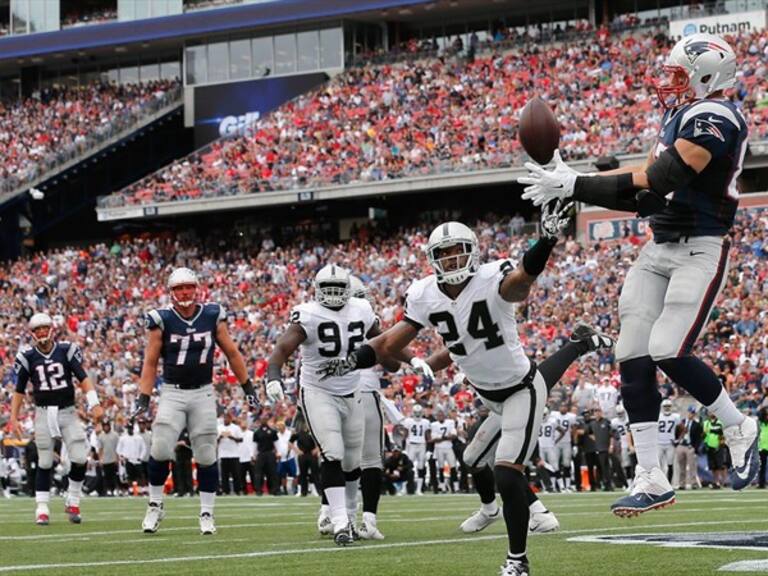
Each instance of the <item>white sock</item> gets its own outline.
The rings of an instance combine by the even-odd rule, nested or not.
[[[715,401],[706,407],[709,411],[714,413],[722,423],[724,427],[728,427],[741,424],[746,418],[736,407],[724,388],[723,388]]]
[[[164,485],[155,486],[150,484],[149,487],[149,499],[150,503],[162,504],[164,496]]]
[[[345,487],[339,486],[325,488],[326,497],[329,503],[329,512],[335,531],[341,529],[346,526],[348,522],[345,501]]]
[[[200,496],[201,514],[206,513],[213,515],[216,492],[204,492],[200,491]]]
[[[48,504],[50,500],[50,491],[36,491],[35,496],[35,502],[36,500],[38,510],[43,509],[47,512],[48,508]]]
[[[345,484],[345,499],[347,514],[350,520],[353,521],[356,517],[357,512],[358,480],[348,481]]]
[[[499,506],[495,500],[490,503],[481,503],[481,511],[489,516],[493,516],[497,514],[499,510]]]
[[[376,514],[375,513],[367,512],[363,512],[363,521],[367,524],[375,527],[377,522]]]
[[[68,505],[72,506],[79,507],[82,489],[83,481],[74,481],[70,479],[69,481],[68,496]]]
[[[416,482],[416,486],[417,492],[421,492],[422,491],[423,479],[424,478],[418,477],[417,476]]]
[[[649,471],[655,467],[660,467],[658,452],[658,422],[630,423],[630,428],[634,442],[638,463],[644,470]]]
[[[329,517],[330,515],[330,509],[329,505],[322,504],[320,510],[320,516],[323,517]]]
[[[529,511],[532,513],[545,513],[548,511],[541,501],[538,499],[529,505]]]

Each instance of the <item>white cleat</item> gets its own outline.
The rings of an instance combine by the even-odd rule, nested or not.
[[[557,531],[560,527],[559,522],[553,513],[549,511],[543,512],[533,513],[530,515],[529,526],[529,533],[548,533]]]
[[[165,515],[163,504],[154,503],[150,503],[147,508],[147,510],[142,525],[143,533],[156,533],[161,522]]]
[[[333,526],[330,516],[325,516],[321,515],[318,519],[317,526],[319,533],[324,536],[332,535],[334,533]]]
[[[730,472],[731,487],[735,490],[740,490],[750,485],[759,472],[758,429],[756,421],[748,417],[741,424],[724,428],[723,434],[731,455],[732,465]]]
[[[199,523],[201,535],[212,535],[216,533],[216,529],[213,515],[209,513],[205,512],[200,515],[199,519]]]
[[[492,515],[485,513],[482,509],[475,512],[460,525],[460,529],[465,533],[471,533],[480,532],[495,522],[502,518],[501,508],[497,508],[497,512]]]
[[[360,525],[357,531],[360,538],[364,540],[384,540],[384,536],[378,529],[374,523],[363,521]]]

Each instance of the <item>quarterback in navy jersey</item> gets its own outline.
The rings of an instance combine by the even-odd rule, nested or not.
[[[99,419],[104,415],[97,394],[83,366],[83,355],[77,344],[63,341],[55,342],[53,322],[49,314],[39,313],[32,316],[28,325],[35,345],[22,347],[15,358],[14,369],[17,380],[11,407],[10,429],[19,437],[23,436],[18,417],[30,381],[33,388],[33,396],[36,406],[34,426],[39,461],[36,477],[36,524],[48,526],[50,518],[49,508],[51,475],[55,439],[61,437],[68,451],[70,462],[68,497],[64,508],[71,522],[79,524],[81,520],[79,505],[88,451],[84,427],[75,409],[75,379],[80,382],[81,389],[85,393],[89,409],[94,419]]]
[[[691,34],[674,45],[654,87],[665,111],[659,135],[644,165],[631,166],[595,175],[582,175],[566,165],[556,152],[554,170],[550,171],[528,162],[529,176],[518,181],[527,185],[523,197],[538,205],[566,197],[611,209],[635,212],[649,219],[654,239],[646,244],[627,275],[619,302],[620,334],[616,349],[622,380],[621,392],[639,460],[631,493],[612,504],[613,513],[627,517],[674,503],[675,493],[660,465],[657,426],[661,398],[656,381],[657,367],[696,398],[723,422],[726,440],[732,457],[731,484],[736,491],[749,485],[758,473],[757,424],[737,409],[712,370],[691,353],[727,276],[730,231],[738,204],[738,181],[747,147],[747,125],[738,107],[727,98],[726,91],[734,87],[737,68],[736,54],[722,37],[706,34]]]
[[[171,307],[149,310],[146,319],[148,341],[139,385],[140,395],[132,415],[134,419],[148,409],[150,397],[156,380],[158,363],[162,361],[164,381],[152,430],[148,468],[150,497],[142,528],[145,533],[155,533],[164,516],[163,489],[179,435],[186,428],[189,432],[194,457],[197,463],[201,505],[199,522],[201,535],[216,533],[213,513],[215,494],[218,486],[217,451],[217,420],[216,401],[212,385],[214,354],[214,345],[218,345],[227,357],[251,407],[258,407],[258,401],[242,356],[227,330],[225,310],[217,303],[197,303],[198,278],[189,268],[177,268],[171,274],[168,282],[172,303]]]

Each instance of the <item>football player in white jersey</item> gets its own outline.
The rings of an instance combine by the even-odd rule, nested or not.
[[[423,496],[423,486],[426,476],[426,442],[427,436],[430,426],[430,421],[423,416],[423,407],[417,403],[413,407],[411,416],[405,418],[401,424],[406,432],[406,437],[405,444],[406,454],[412,463],[416,474],[415,482],[416,484],[416,495]]]
[[[623,472],[625,482],[632,478],[634,465],[632,460],[631,451],[631,436],[629,428],[629,419],[623,406],[620,402],[616,408],[616,416],[611,421],[611,425],[614,435],[615,444],[611,455],[614,466],[619,465],[616,469],[620,468]]]
[[[555,446],[556,432],[556,420],[554,414],[550,413],[549,409],[545,407],[540,428],[538,441],[539,445],[540,456],[551,470],[556,480],[559,480],[559,468]],[[556,482],[557,489],[560,484]]]
[[[336,359],[326,362],[322,370],[323,378],[343,377],[353,370],[370,367],[404,349],[426,325],[433,327],[440,333],[450,353],[450,358],[466,375],[479,395],[498,418],[488,418],[474,438],[484,432],[488,446],[495,455],[495,481],[502,498],[509,543],[507,559],[502,569],[501,576],[521,576],[529,573],[526,545],[529,520],[529,486],[522,471],[533,450],[549,385],[554,385],[570,363],[581,354],[612,345],[612,341],[586,327],[569,343],[550,358],[549,372],[557,376],[551,381],[527,357],[517,334],[514,302],[525,301],[536,278],[544,269],[557,240],[557,234],[570,222],[558,203],[545,209],[542,221],[545,234],[523,256],[522,265],[515,269],[509,261],[496,261],[480,265],[478,241],[473,231],[459,222],[447,222],[437,227],[430,235],[427,247],[428,260],[435,273],[412,284],[407,293],[403,320],[344,359]]]
[[[269,359],[266,391],[269,402],[283,401],[282,366],[298,348],[301,354],[301,388],[299,400],[304,418],[321,454],[321,478],[335,541],[339,545],[349,545],[353,540],[353,526],[350,520],[348,502],[356,507],[358,483],[360,477],[364,426],[359,374],[350,374],[324,379],[317,374],[326,359],[343,358],[352,353],[369,338],[379,335],[378,321],[368,300],[351,297],[349,271],[339,266],[330,263],[317,272],[314,283],[315,300],[297,306],[292,310],[288,329],[280,336]],[[396,371],[399,367],[399,361],[385,360],[383,364],[385,368]]]
[[[570,491],[571,487],[573,447],[572,441],[573,437],[573,431],[577,418],[576,414],[570,412],[566,403],[563,401],[559,407],[558,412],[554,413],[555,429],[555,443],[556,459],[558,464],[561,486],[561,490]]]
[[[661,470],[665,472],[669,481],[672,481],[675,452],[675,433],[677,425],[680,423],[680,415],[672,410],[672,401],[668,398],[662,401],[661,408],[661,412],[658,422],[658,441]]]
[[[430,423],[429,432],[429,438],[433,445],[433,452],[436,463],[436,469],[439,479],[440,473],[448,465],[450,472],[448,483],[441,485],[440,489],[445,491],[447,485],[451,492],[458,492],[458,479],[456,469],[457,460],[453,448],[453,442],[457,437],[456,422],[452,419],[446,419],[446,414],[442,411],[436,412],[436,420]]]
[[[610,378],[604,377],[597,388],[596,393],[598,404],[604,415],[609,420],[613,419],[616,415],[616,407],[618,403],[619,393],[618,389],[610,382]]]

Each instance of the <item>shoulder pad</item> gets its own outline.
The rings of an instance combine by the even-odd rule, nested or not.
[[[679,126],[681,128],[687,124],[691,119],[703,115],[707,116],[707,120],[711,122],[714,120],[720,122],[725,121],[733,124],[735,128],[740,129],[741,125],[735,113],[726,103],[712,100],[702,100],[691,104],[682,114]]]

